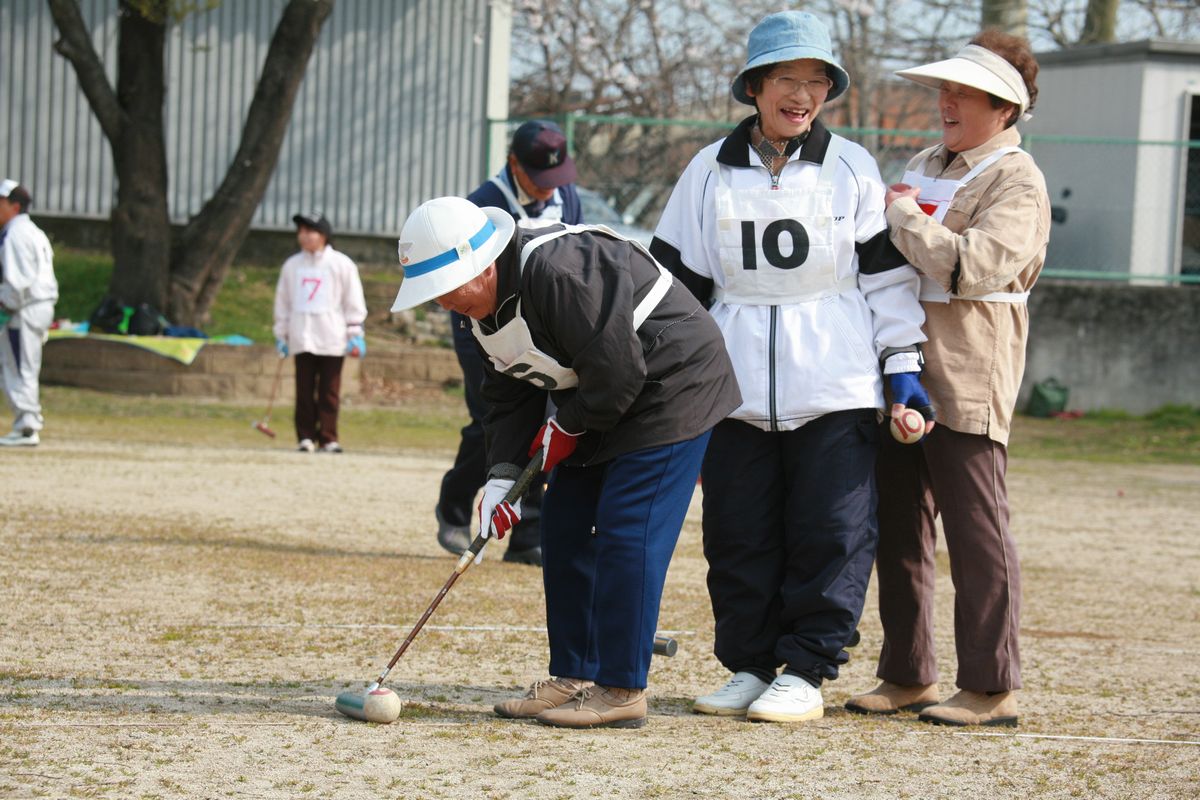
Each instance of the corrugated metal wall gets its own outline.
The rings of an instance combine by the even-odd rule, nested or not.
[[[395,235],[413,206],[435,195],[469,193],[485,176],[487,71],[489,42],[489,0],[338,0],[324,26],[301,88],[275,173],[252,224],[257,228],[291,228],[291,216],[301,209],[322,209],[340,232]],[[52,50],[57,31],[44,0],[2,0],[0,8],[0,177],[15,177],[32,188],[36,214],[107,218],[115,190],[109,146],[77,85],[72,66]],[[179,222],[196,213],[219,184],[239,143],[242,124],[284,0],[225,0],[215,10],[191,15],[168,33],[166,128],[172,217]],[[117,27],[115,0],[79,0],[95,45],[115,86]]]

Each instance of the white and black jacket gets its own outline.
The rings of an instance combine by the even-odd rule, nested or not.
[[[492,333],[514,317],[519,296],[521,312],[537,348],[578,375],[578,387],[550,392],[558,421],[567,432],[585,431],[567,465],[593,465],[636,450],[682,442],[704,433],[739,406],[740,398],[730,360],[718,327],[687,288],[674,281],[652,313],[635,332],[633,311],[661,275],[657,264],[632,242],[586,230],[560,235],[533,250],[522,271],[519,266],[519,251],[528,240],[561,227],[557,225],[533,230],[519,228],[508,248],[497,260],[498,300],[496,313],[479,322],[485,333]],[[533,384],[498,372],[484,353],[483,395],[490,409],[485,421],[489,465],[527,462],[529,446],[545,417],[547,391]]]
[[[770,175],[751,150],[750,132],[755,116],[745,119],[729,136],[708,146],[690,161],[666,205],[651,246],[653,256],[707,304],[722,331],[738,375],[743,404],[732,416],[765,430],[792,430],[825,413],[856,408],[883,408],[882,377],[878,359],[888,347],[904,348],[926,340],[921,328],[925,316],[918,299],[919,276],[888,240],[884,210],[885,189],[873,157],[859,145],[844,141],[833,178],[834,248],[837,279],[854,286],[828,297],[776,305],[742,305],[713,300],[715,291],[723,288],[725,277],[718,260],[713,192],[716,181],[710,165],[715,160],[726,184],[736,188],[770,187]],[[817,120],[802,146],[791,146],[779,180],[784,188],[815,185],[832,135]]]

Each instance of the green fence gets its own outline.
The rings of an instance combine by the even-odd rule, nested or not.
[[[1054,220],[1044,276],[1048,277],[1161,284],[1200,284],[1200,141],[1159,141],[1073,136],[1025,135],[1022,146],[1035,157],[1046,178]],[[577,114],[559,118],[580,171],[579,184],[599,195],[627,223],[651,231],[680,173],[697,150],[728,133],[733,124],[708,121]],[[875,156],[885,183],[898,181],[912,155],[940,140],[940,131],[833,128],[836,132],[864,146]],[[491,120],[510,132],[525,119]]]

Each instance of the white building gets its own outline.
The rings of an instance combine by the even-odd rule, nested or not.
[[[1088,46],[1038,54],[1040,94],[1032,120],[1021,126],[1032,137],[1030,148],[1046,177],[1050,197],[1059,218],[1053,226],[1046,268],[1159,276],[1200,272],[1200,149],[1185,142],[1200,140],[1200,42],[1147,41]]]
[[[469,193],[505,152],[507,143],[502,125],[493,132],[487,119],[507,117],[511,20],[510,6],[484,0],[338,0],[322,29],[298,95],[275,172],[252,222],[253,230],[292,229],[291,216],[302,209],[322,209],[340,233],[395,237],[411,209],[432,196]],[[99,221],[109,218],[115,190],[110,150],[67,62],[52,49],[58,34],[45,2],[2,0],[0,16],[0,177],[15,177],[32,188],[35,215]],[[225,0],[210,10],[194,12],[168,30],[166,45],[167,95],[165,106],[170,214],[176,223],[195,215],[219,185],[237,148],[243,121],[285,0]],[[107,0],[80,0],[79,5],[111,83],[115,84],[118,4]]]

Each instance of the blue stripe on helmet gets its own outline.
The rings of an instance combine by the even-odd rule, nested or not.
[[[406,279],[423,275],[459,260],[458,250],[452,249],[431,258],[409,265],[404,265],[404,274]],[[497,230],[489,218],[482,229],[467,241],[473,250],[477,250]]]

